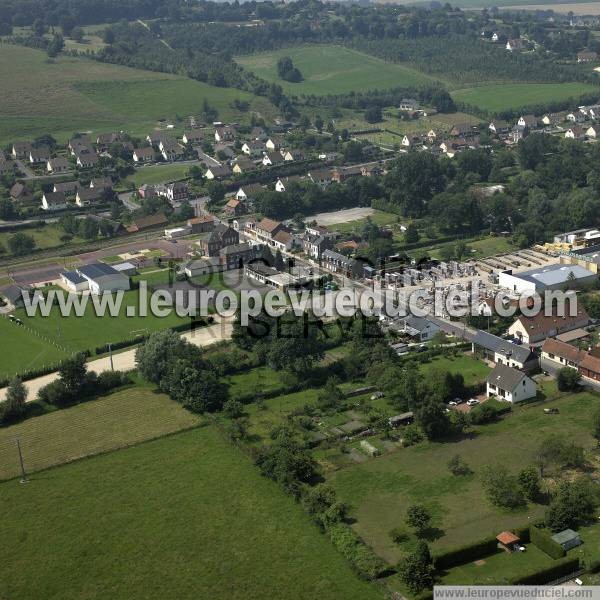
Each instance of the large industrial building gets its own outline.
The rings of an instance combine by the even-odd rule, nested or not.
[[[88,292],[94,294],[130,289],[130,282],[129,277],[111,266],[103,263],[94,263],[80,267],[73,271],[68,271],[61,273],[61,279],[64,286],[68,291],[75,292]]]
[[[514,274],[510,271],[499,273],[499,286],[518,293],[537,293],[568,288],[573,289],[580,289],[594,285],[597,280],[596,274],[578,265],[569,265],[557,264],[538,268]]]

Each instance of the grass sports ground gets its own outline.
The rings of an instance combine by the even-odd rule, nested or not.
[[[434,82],[433,78],[401,64],[389,63],[375,57],[353,50],[334,45],[321,45],[319,46],[306,46],[291,48],[236,58],[237,62],[260,77],[281,85],[287,93],[294,95],[307,94],[321,95],[346,93],[357,90],[382,89],[399,86],[415,86]],[[301,83],[288,83],[278,77],[276,64],[278,59],[284,56],[290,56],[295,66],[299,68],[304,78]]]
[[[598,92],[598,87],[582,83],[572,82],[570,83],[534,83],[492,84],[455,90],[451,92],[453,99],[459,102],[463,102],[489,112],[500,112],[538,104],[546,103],[550,100],[559,101],[574,98],[574,106],[578,97],[585,93]]]
[[[104,132],[108,130],[123,130],[136,135],[145,135],[157,126],[157,119],[183,117],[199,113],[205,99],[219,110],[219,118],[226,120],[238,118],[242,115],[229,107],[235,98],[250,101],[252,109],[268,115],[273,109],[267,101],[245,92],[229,88],[218,88],[183,77],[102,63],[88,59],[65,56],[49,61],[45,53],[29,48],[0,44],[0,81],[19,81],[19,86],[5,86],[2,93],[3,107],[0,116],[0,145],[18,139],[27,139],[50,132],[60,141],[64,141],[76,131]]]
[[[3,542],[0,552],[0,598],[46,598],[136,600],[151,597],[223,600],[289,597],[290,591],[297,600],[330,599],[375,600],[383,597],[375,585],[358,580],[343,557],[317,529],[299,506],[273,483],[262,477],[249,460],[210,425],[42,472],[24,486],[14,480],[1,484],[3,516],[0,532]],[[40,552],[40,548],[51,548],[52,552]]]

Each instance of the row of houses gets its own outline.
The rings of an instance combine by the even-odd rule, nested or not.
[[[102,203],[113,194],[113,183],[111,177],[102,177],[98,178],[92,178],[88,186],[81,185],[79,181],[74,181],[58,183],[54,184],[52,192],[43,192],[41,208],[47,211],[62,210],[74,204],[80,207],[87,207]]]

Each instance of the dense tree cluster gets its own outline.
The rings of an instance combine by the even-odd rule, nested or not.
[[[203,359],[200,348],[189,343],[178,334],[169,329],[152,334],[136,351],[136,360],[139,373],[146,380],[157,385],[161,391],[167,393],[175,400],[193,412],[200,413],[222,409],[228,395],[227,387],[218,378],[207,362]]]

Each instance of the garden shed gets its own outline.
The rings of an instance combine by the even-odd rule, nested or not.
[[[567,551],[575,547],[579,546],[582,542],[579,534],[571,529],[566,529],[552,536],[552,540],[561,545],[564,550]]]

